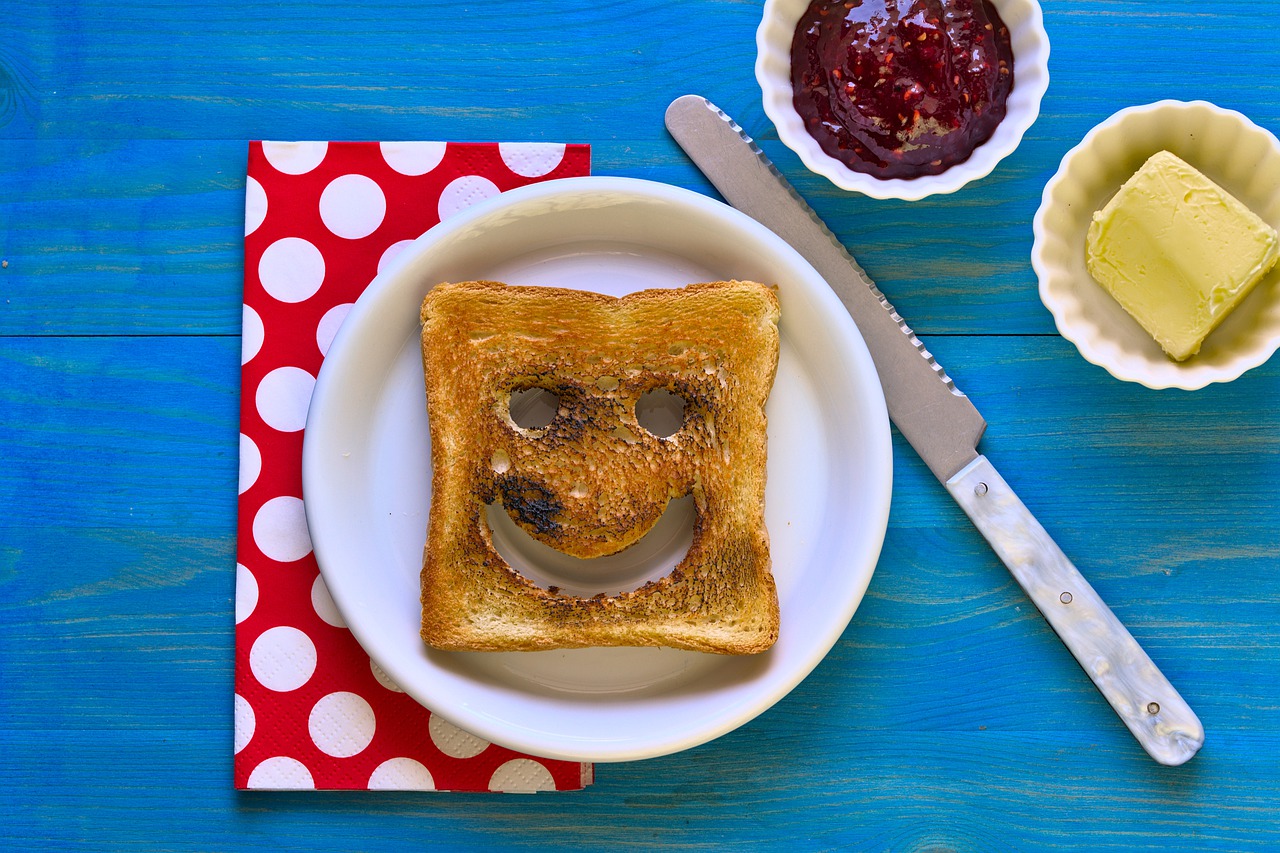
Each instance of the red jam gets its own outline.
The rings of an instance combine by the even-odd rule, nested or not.
[[[792,42],[792,79],[795,108],[824,151],[856,171],[882,178],[909,178],[940,173],[965,160],[990,137],[1005,114],[1007,97],[1013,85],[1013,56],[1009,30],[988,0],[814,0],[800,20]]]

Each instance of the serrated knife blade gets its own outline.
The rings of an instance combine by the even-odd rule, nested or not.
[[[977,447],[987,424],[841,243],[750,138],[728,115],[702,96],[686,95],[672,102],[664,117],[670,134],[729,203],[775,232],[809,261],[845,305],[869,349],[880,377],[891,421],[962,508],[1143,748],[1161,764],[1180,765],[1194,756],[1204,742],[1204,729],[1198,718],[1133,637],[1046,532]]]

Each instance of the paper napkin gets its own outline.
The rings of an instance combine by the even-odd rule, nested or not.
[[[369,658],[346,627],[320,575],[312,551],[301,498],[301,449],[310,395],[326,351],[349,308],[378,272],[415,238],[445,218],[502,191],[541,180],[588,174],[589,146],[535,143],[331,142],[253,142],[249,148],[246,204],[236,617],[234,779],[236,788],[498,791],[572,790],[591,783],[593,766],[519,754],[480,739],[435,716],[404,693]]]

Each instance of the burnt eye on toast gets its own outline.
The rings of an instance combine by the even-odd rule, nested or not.
[[[513,421],[518,427],[529,430],[543,429],[549,425],[555,417],[560,406],[560,397],[550,390],[536,386],[518,388],[511,392],[508,404],[508,410]]]
[[[677,394],[664,388],[657,388],[643,394],[636,402],[635,415],[637,422],[648,431],[660,438],[670,438],[684,426],[686,406],[685,400]]]

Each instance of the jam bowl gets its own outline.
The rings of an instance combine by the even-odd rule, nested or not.
[[[762,90],[764,110],[776,127],[781,141],[797,154],[806,167],[841,188],[874,197],[913,200],[954,191],[989,174],[1002,159],[1014,151],[1038,115],[1048,83],[1049,42],[1037,0],[766,0],[757,36],[756,76]]]

